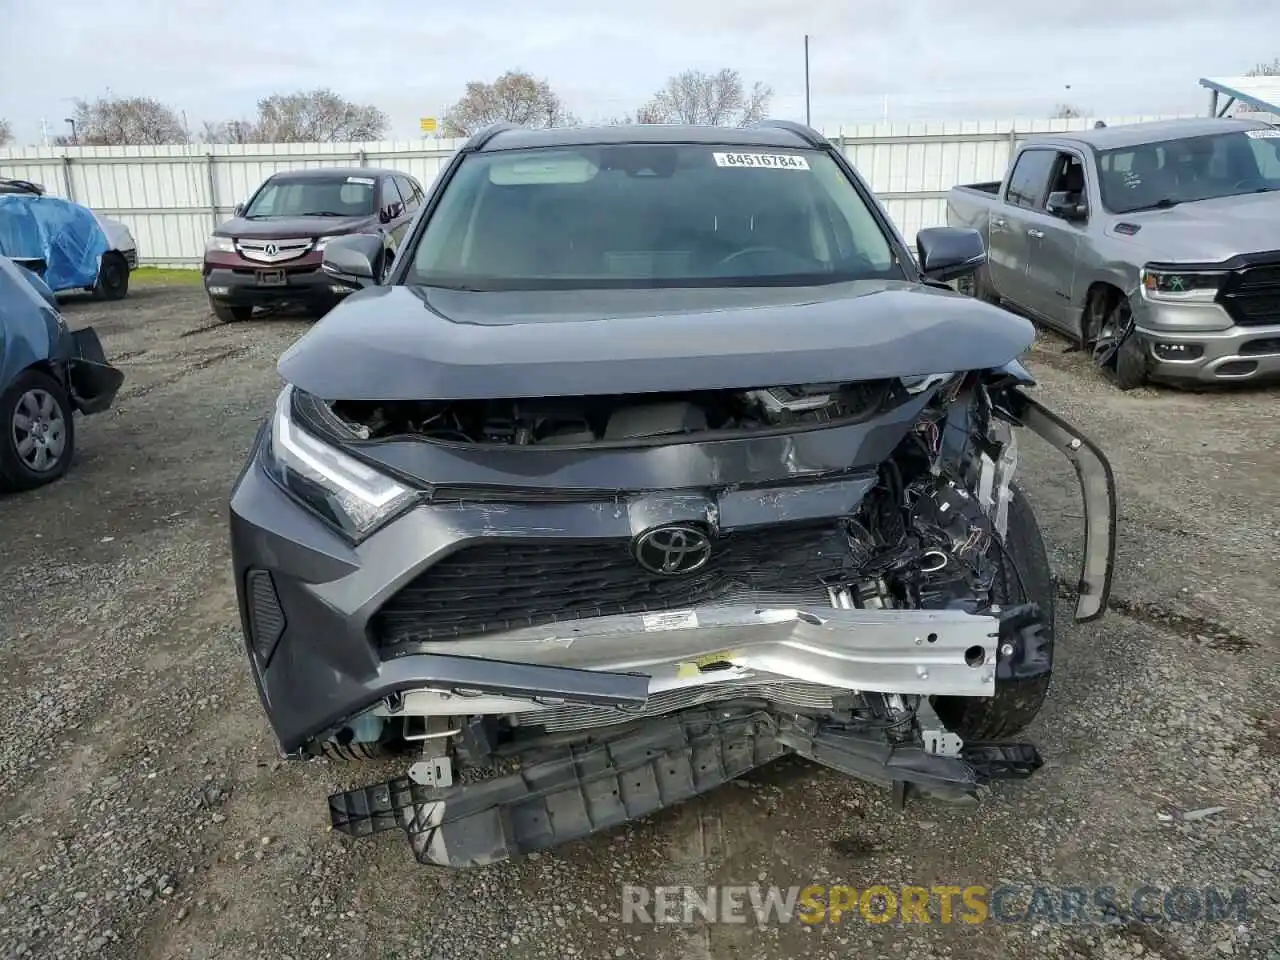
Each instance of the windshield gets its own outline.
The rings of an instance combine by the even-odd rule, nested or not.
[[[375,211],[374,193],[376,180],[371,177],[348,176],[331,179],[308,178],[284,179],[272,179],[262,186],[242,215],[250,219],[310,216],[339,216],[346,217],[369,216]]]
[[[485,290],[726,286],[822,283],[872,277],[904,277],[881,227],[850,181],[832,159],[819,151],[694,145],[626,144],[481,153],[467,157],[453,178],[413,254],[408,283]]]
[[[1214,198],[1280,189],[1280,130],[1257,129],[1164,141],[1099,152],[1100,187],[1103,203],[1112,213],[1124,213]]]

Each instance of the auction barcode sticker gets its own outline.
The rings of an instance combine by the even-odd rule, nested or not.
[[[1280,130],[1276,129],[1251,129],[1245,131],[1245,136],[1254,139],[1265,139],[1280,138]]]
[[[784,155],[757,153],[723,153],[717,152],[712,154],[716,165],[722,167],[787,169],[794,170],[809,170],[809,166],[805,157],[797,155]]]
[[[642,616],[643,627],[646,632],[697,628],[699,624],[696,612],[689,610],[646,614]]]

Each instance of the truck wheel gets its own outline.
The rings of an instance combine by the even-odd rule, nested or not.
[[[72,407],[64,387],[54,378],[41,370],[29,369],[20,374],[0,396],[0,430],[0,489],[11,491],[31,489],[57,480],[66,473],[74,454],[74,424]]]
[[[114,252],[108,252],[102,256],[98,277],[93,289],[94,297],[100,300],[119,300],[127,295],[130,275],[127,263],[121,254]]]
[[[1000,304],[1000,299],[993,290],[987,277],[987,271],[985,266],[974,273],[972,281],[973,296],[982,301],[996,305]]]
[[[217,319],[224,323],[240,322],[249,320],[252,315],[252,306],[235,306],[215,301],[210,301],[212,312]]]
[[[1091,355],[1094,363],[1120,391],[1128,391],[1143,385],[1147,380],[1146,354],[1140,337],[1134,327],[1131,309],[1127,298],[1112,299],[1098,293],[1089,304],[1089,331],[1091,339]]]
[[[998,570],[991,598],[1003,607],[1029,602],[1037,603],[1044,617],[1043,628],[1050,660],[1053,655],[1055,591],[1043,537],[1032,507],[1015,483],[1008,513],[1007,533],[1003,549],[993,541],[988,554]],[[1050,673],[1042,676],[1024,680],[997,680],[994,696],[989,698],[937,697],[932,700],[935,711],[946,726],[965,740],[998,740],[1010,738],[1026,727],[1040,711],[1048,692]]]

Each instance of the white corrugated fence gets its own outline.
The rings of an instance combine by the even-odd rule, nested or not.
[[[425,140],[351,143],[322,143],[28,148],[0,148],[0,176],[40,182],[52,194],[67,197],[126,223],[138,241],[141,262],[164,266],[195,266],[200,262],[207,236],[272,172],[296,168],[350,165],[393,168],[416,177],[428,186],[463,141]],[[824,131],[867,179],[910,244],[919,229],[945,223],[945,193],[955,184],[1000,179],[1017,139],[1033,133],[1088,129],[1095,123],[1092,119],[961,121],[862,124]],[[1106,118],[1109,125],[1159,118],[1155,117]]]

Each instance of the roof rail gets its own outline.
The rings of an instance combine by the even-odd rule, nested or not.
[[[473,134],[464,145],[462,150],[466,152],[472,152],[480,150],[491,140],[500,133],[519,128],[516,124],[508,122],[498,122],[489,125]]]
[[[792,133],[799,137],[812,147],[820,149],[828,145],[829,141],[816,130],[809,126],[795,121],[776,119],[763,119],[752,125],[758,128],[768,128],[784,130]]]

